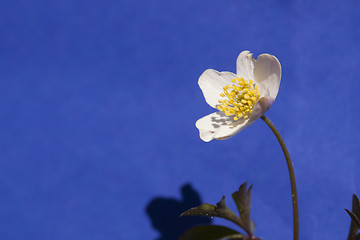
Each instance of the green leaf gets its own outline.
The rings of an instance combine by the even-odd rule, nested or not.
[[[245,236],[238,232],[232,229],[223,226],[213,225],[206,225],[202,226],[196,226],[190,229],[181,236],[178,240],[219,240],[226,239],[241,240],[245,239]]]
[[[352,212],[348,211],[350,210],[345,209],[348,213],[350,216],[352,220],[351,220],[349,232],[347,240],[353,240],[358,239],[356,236],[356,234],[360,228],[360,221],[359,223],[360,215],[360,209],[359,200],[355,194],[353,194],[352,201]]]
[[[360,218],[360,205],[359,200],[355,194],[353,194],[352,203],[352,212],[356,215],[359,220]]]
[[[236,224],[242,228],[249,234],[249,228],[246,227],[243,223],[241,219],[232,211],[227,207],[225,201],[225,197],[223,196],[220,202],[218,202],[216,206],[209,204],[203,204],[197,207],[192,208],[186,211],[180,215],[180,217],[187,216],[201,216],[218,217],[226,219],[231,221]]]
[[[248,189],[247,186],[247,182],[246,182],[242,184],[241,185],[238,191],[234,192],[232,195],[232,197],[235,202],[240,215],[240,217],[244,225],[249,229],[251,229],[253,224],[252,223],[250,219],[251,198],[251,196],[252,184]]]
[[[360,240],[360,233],[359,233],[355,236],[355,240]]]
[[[353,213],[346,209],[345,209],[350,216],[352,220],[352,221],[356,226],[359,230],[360,228],[360,221],[357,216]]]
[[[187,216],[207,216],[211,217],[217,215],[215,214],[216,210],[216,206],[210,204],[204,203],[197,207],[192,208],[186,211],[180,215],[180,217]]]

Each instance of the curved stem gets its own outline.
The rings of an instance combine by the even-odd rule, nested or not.
[[[298,206],[297,193],[295,175],[291,159],[289,153],[287,149],[284,141],[281,136],[279,132],[274,125],[266,116],[262,116],[261,118],[270,128],[275,135],[277,139],[280,144],[284,154],[289,172],[291,185],[292,198],[293,212],[293,218],[294,236],[294,240],[298,240],[299,238],[299,213]]]

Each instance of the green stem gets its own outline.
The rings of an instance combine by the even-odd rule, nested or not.
[[[298,240],[299,238],[299,213],[298,206],[297,193],[295,175],[291,159],[289,153],[287,149],[284,141],[281,136],[279,132],[274,125],[266,116],[262,116],[261,118],[270,128],[275,135],[277,139],[280,144],[284,154],[289,172],[291,185],[293,212],[293,218],[294,236],[294,240]]]

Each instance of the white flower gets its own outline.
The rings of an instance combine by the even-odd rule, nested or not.
[[[236,64],[237,70],[236,74],[229,72],[221,72],[211,69],[206,70],[200,77],[198,83],[208,104],[219,111],[208,115],[200,119],[196,122],[196,126],[199,130],[201,139],[206,142],[216,139],[221,140],[228,139],[250,125],[267,111],[273,103],[278,93],[281,77],[281,64],[275,56],[267,54],[261,54],[256,61],[249,51],[244,51],[239,54]]]

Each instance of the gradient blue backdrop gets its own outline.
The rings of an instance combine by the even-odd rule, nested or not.
[[[0,2],[0,239],[53,239],[156,239],[160,234],[153,228],[145,210],[148,203],[156,197],[180,198],[180,187],[190,182],[204,202],[215,203],[225,194],[231,207],[229,196],[244,180],[254,184],[252,215],[256,223],[256,235],[268,240],[292,239],[292,222],[289,179],[283,155],[272,133],[261,120],[229,140],[202,143],[194,124],[197,119],[214,111],[206,103],[197,84],[198,78],[207,67],[223,71],[235,71],[235,59],[242,50],[251,50],[255,56],[265,52],[276,55],[282,64],[283,74],[278,98],[267,114],[283,135],[293,159],[299,191],[301,240],[346,239],[350,219],[343,209],[351,207],[351,193],[360,194],[359,133],[360,106],[357,97],[360,90],[360,2],[356,0],[230,0],[224,1],[202,0],[122,0],[118,1],[52,0],[15,0]]]

